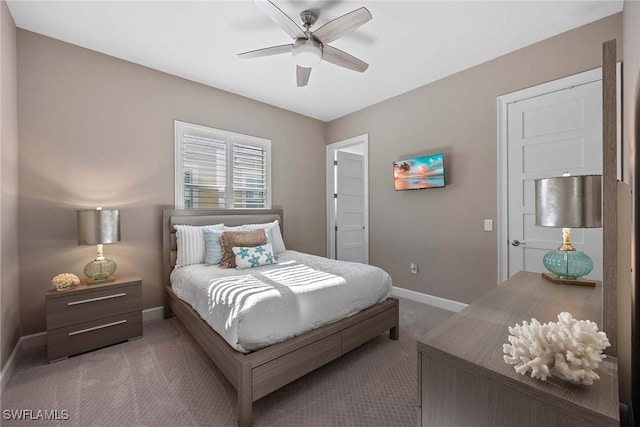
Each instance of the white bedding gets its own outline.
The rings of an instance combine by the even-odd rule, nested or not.
[[[174,270],[171,275],[172,288],[177,296],[191,305],[200,316],[234,348],[244,353],[268,346],[332,322],[348,317],[385,299],[391,294],[391,277],[380,268],[363,264],[332,260],[308,254],[288,250],[279,255],[276,264],[241,270],[227,269],[201,264],[182,267]]]

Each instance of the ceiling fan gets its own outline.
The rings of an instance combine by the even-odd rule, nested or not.
[[[297,66],[296,73],[298,87],[306,86],[313,66],[324,60],[339,66],[359,72],[363,72],[368,68],[368,64],[345,52],[328,45],[345,34],[358,28],[373,18],[366,8],[362,7],[339,17],[327,23],[314,31],[309,30],[316,21],[319,13],[315,10],[306,10],[300,13],[300,19],[304,27],[304,30],[269,0],[254,0],[260,9],[289,35],[294,39],[294,43],[263,48],[238,54],[239,58],[251,58],[288,53],[292,53]]]

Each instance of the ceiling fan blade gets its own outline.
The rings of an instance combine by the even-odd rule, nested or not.
[[[364,72],[368,68],[368,64],[353,56],[345,52],[330,46],[324,44],[323,50],[322,59],[339,66],[360,72]]]
[[[256,5],[270,18],[288,34],[294,39],[301,38],[306,38],[304,31],[287,15],[269,0],[255,0]]]
[[[312,68],[307,68],[299,66],[297,66],[296,72],[297,82],[297,86],[299,87],[306,86],[308,82],[311,72]]]
[[[312,33],[314,37],[324,44],[329,43],[339,38],[343,35],[358,28],[372,19],[372,16],[368,9],[362,7],[339,17],[327,23]]]
[[[237,56],[244,59],[249,58],[253,58],[267,56],[275,55],[285,53],[290,53],[293,48],[293,44],[289,44],[283,45],[269,47],[241,53]]]

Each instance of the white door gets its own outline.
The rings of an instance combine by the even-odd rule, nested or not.
[[[541,261],[545,253],[560,246],[562,238],[561,228],[535,227],[534,180],[538,178],[561,176],[565,171],[573,175],[602,174],[602,91],[601,80],[510,103],[507,107],[507,129],[508,247],[508,277],[522,270],[537,272],[546,271]],[[584,252],[592,258],[595,267],[588,278],[602,281],[602,228],[596,229],[572,229],[572,240],[575,248]]]
[[[367,263],[368,257],[365,239],[365,194],[364,175],[365,159],[363,155],[340,151],[336,151],[336,198],[335,233],[336,259]]]

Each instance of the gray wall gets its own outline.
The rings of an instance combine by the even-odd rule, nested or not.
[[[284,207],[285,240],[289,248],[321,255],[325,253],[324,163],[308,160],[325,158],[325,123],[297,114],[26,31],[18,29],[19,163],[19,207],[21,316],[24,335],[45,330],[44,294],[50,287],[50,279],[58,273],[69,272],[82,276],[83,266],[95,256],[95,247],[77,247],[75,209],[100,206],[121,209],[122,241],[105,247],[105,254],[117,263],[119,273],[136,273],[143,277],[143,308],[161,306],[163,299],[161,272],[161,207],[174,204],[174,119],[272,139],[273,206]]]
[[[469,303],[497,285],[497,244],[495,232],[483,232],[483,218],[497,219],[497,167],[496,98],[500,95],[597,67],[601,65],[601,42],[622,37],[622,15],[618,14],[538,43],[448,77],[328,123],[327,128],[327,144],[365,133],[369,134],[370,176],[370,262],[387,270],[393,278],[395,286],[458,301]],[[440,152],[445,154],[446,188],[397,192],[393,191],[392,162],[409,156]],[[412,276],[409,271],[410,262],[419,263],[420,273]]]
[[[635,402],[636,422],[640,416],[640,337],[640,326],[638,293],[640,292],[640,283],[638,269],[638,238],[640,237],[638,220],[640,199],[637,195],[639,178],[636,165],[639,158],[637,152],[640,140],[640,2],[626,0],[624,4],[623,15],[623,61],[623,124],[625,181],[632,184],[635,202],[632,209],[635,213],[631,230],[635,230],[635,238],[633,242],[631,265],[634,272],[630,285],[626,288],[618,290],[630,301],[631,305],[618,310],[618,314],[624,316],[618,323],[627,327],[619,328],[621,333],[626,337],[631,336],[635,345],[632,350],[631,343],[620,341],[618,353],[620,377],[620,395],[623,402],[629,405],[631,397]],[[635,383],[635,391],[631,385]]]
[[[4,0],[0,4],[0,107],[0,273],[0,368],[4,366],[20,335],[20,317],[18,251],[18,142],[17,93],[16,27]]]

